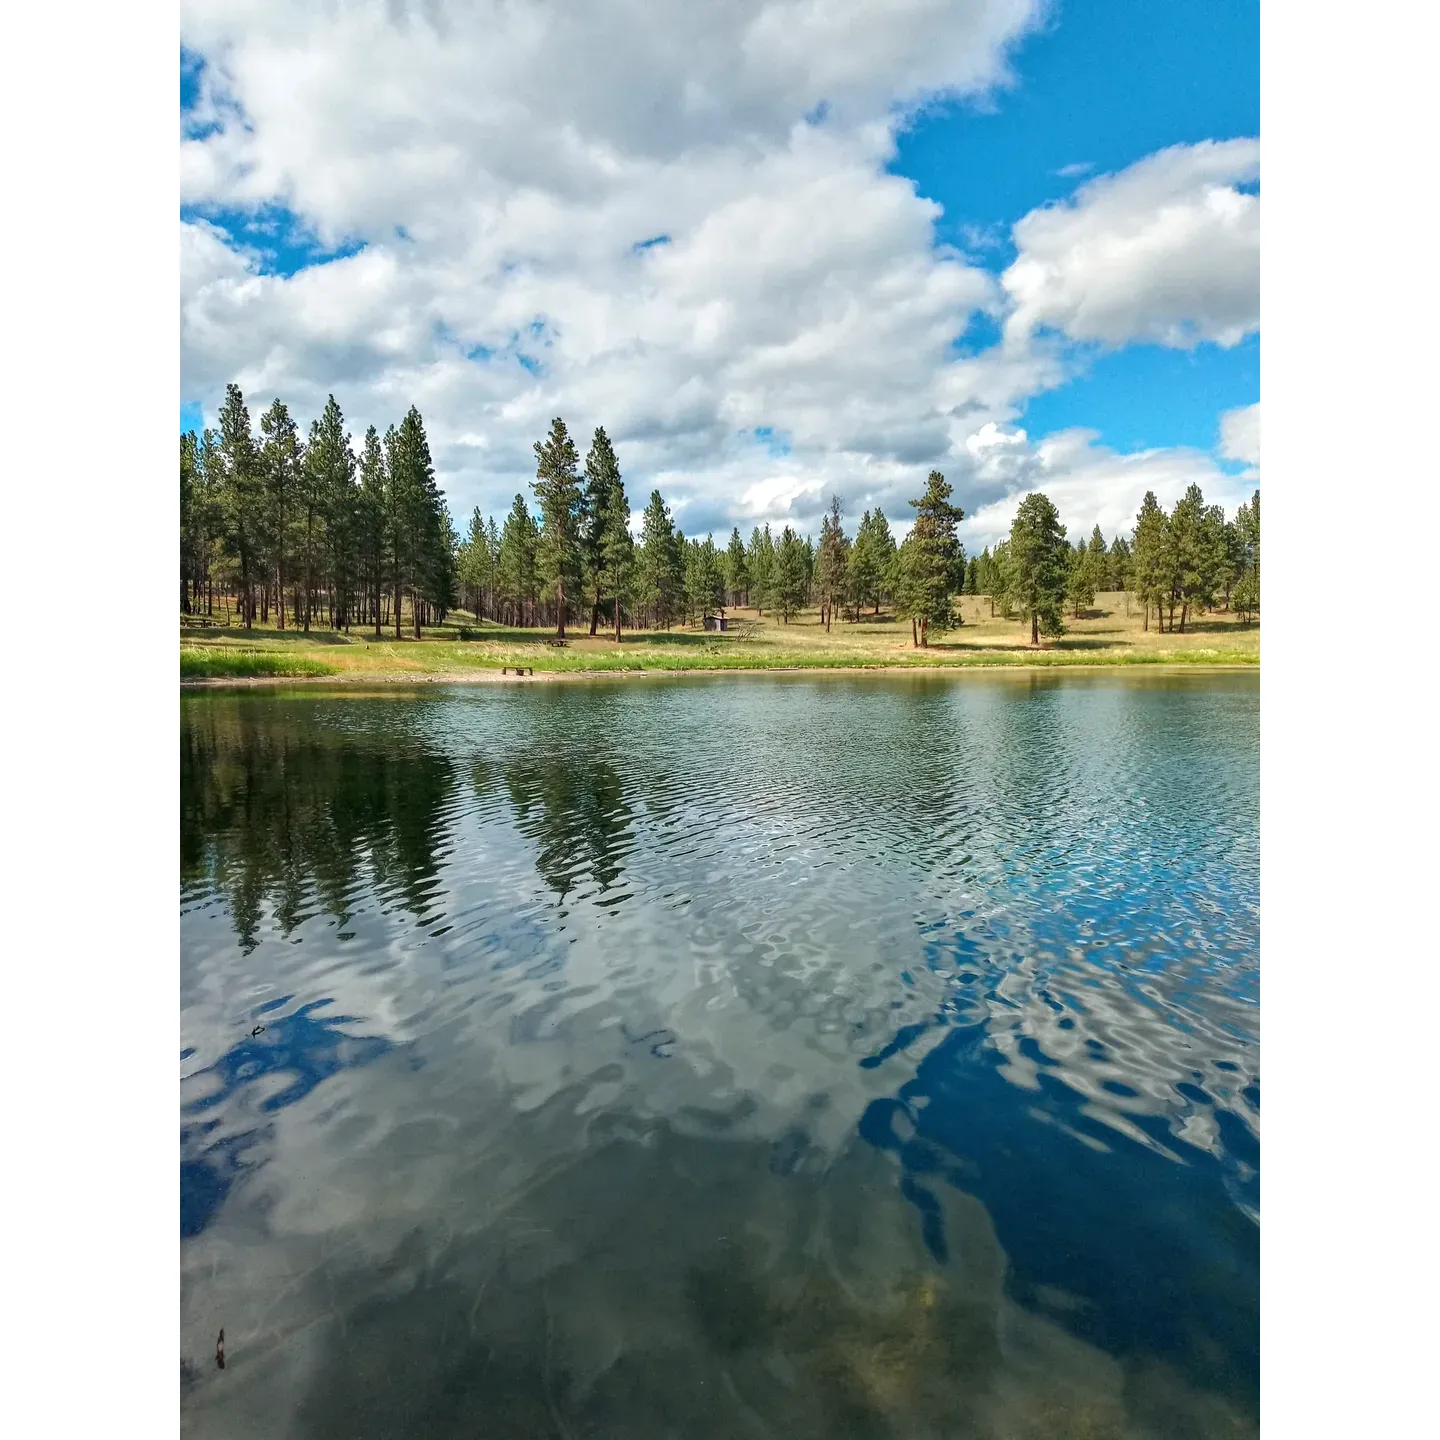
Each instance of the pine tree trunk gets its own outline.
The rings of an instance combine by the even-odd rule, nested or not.
[[[1032,624],[1032,646],[1037,648],[1039,643],[1038,620],[1038,613],[1032,609],[1032,614],[1031,618]]]
[[[617,644],[621,641],[622,613],[621,602],[618,593],[614,600],[614,637]]]
[[[417,641],[421,639],[421,603],[416,590],[412,587],[411,593],[412,615],[414,630],[414,637]]]
[[[398,579],[394,589],[393,598],[395,637],[398,642],[402,637],[401,622],[402,589]]]
[[[563,578],[557,581],[556,607],[557,623],[556,637],[560,639],[565,639],[565,611],[566,607]]]
[[[1179,630],[1181,634],[1185,633],[1185,626],[1188,610],[1188,600],[1182,603],[1181,618]]]
[[[919,642],[918,631],[915,619],[912,617],[911,621],[912,625],[912,648],[919,648]]]

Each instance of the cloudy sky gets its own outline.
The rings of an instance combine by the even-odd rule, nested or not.
[[[583,450],[597,424],[613,438],[636,510],[658,485],[689,534],[789,521],[811,531],[833,491],[852,520],[877,503],[901,529],[931,467],[953,481],[969,548],[998,538],[1024,492],[1044,488],[1074,532],[1128,530],[1146,488],[1169,504],[1193,481],[1231,510],[1259,480],[1259,41],[1257,0],[887,0],[347,0],[183,0],[181,68],[181,428],[212,423],[227,380],[241,384],[254,416],[278,394],[306,426],[333,391],[357,437],[419,405],[457,523],[475,507],[502,513],[534,477],[532,445],[561,414]]]

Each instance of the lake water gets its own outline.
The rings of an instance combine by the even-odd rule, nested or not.
[[[181,1419],[187,1436],[403,1437],[1205,1437],[1255,1434],[1258,1405],[1259,677],[1100,673],[711,678],[431,688],[382,694],[200,693],[181,698]]]

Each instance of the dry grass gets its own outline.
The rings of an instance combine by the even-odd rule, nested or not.
[[[1259,664],[1259,627],[1222,612],[1195,618],[1182,636],[1144,629],[1138,608],[1119,594],[1102,594],[1080,620],[1067,618],[1067,635],[1031,648],[1027,626],[991,616],[984,597],[965,597],[962,603],[963,625],[923,650],[912,649],[909,624],[886,612],[854,622],[836,620],[827,634],[813,610],[782,624],[777,616],[730,610],[748,632],[708,633],[681,627],[659,632],[625,632],[621,641],[572,631],[565,649],[546,645],[553,632],[507,628],[459,614],[418,640],[354,631],[348,637],[320,629],[310,633],[182,627],[182,675],[296,674],[299,670],[240,669],[243,663],[260,666],[294,660],[350,679],[469,678],[510,665],[533,666],[537,672],[726,670],[743,669],[1160,664]],[[467,626],[473,639],[460,640],[460,627]]]

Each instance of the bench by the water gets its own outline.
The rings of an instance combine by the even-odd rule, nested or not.
[[[527,675],[533,676],[534,672],[533,667],[519,666],[502,666],[502,675],[508,675],[512,670],[519,676],[523,676]]]

